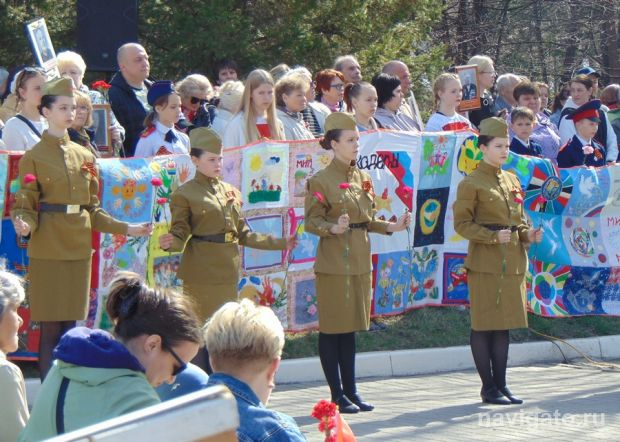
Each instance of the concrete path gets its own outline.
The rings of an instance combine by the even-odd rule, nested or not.
[[[577,363],[569,365],[562,364],[509,367],[509,384],[512,390],[526,401],[524,405],[498,406],[483,405],[479,398],[480,383],[477,373],[472,370],[418,376],[362,379],[358,384],[361,395],[376,406],[376,411],[345,416],[359,441],[493,441],[497,440],[526,441],[545,439],[551,441],[599,440],[620,441],[620,361],[614,361],[619,367],[613,370]],[[317,429],[317,421],[310,417],[311,408],[319,399],[329,399],[329,391],[324,381],[278,385],[272,396],[269,407],[294,416],[309,441],[324,441]]]

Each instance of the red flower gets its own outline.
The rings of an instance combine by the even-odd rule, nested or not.
[[[23,183],[26,184],[37,181],[36,180],[36,176],[33,174],[29,174],[31,173],[24,175],[23,179]]]
[[[517,196],[517,197],[514,198],[514,202],[519,203],[517,204],[521,204],[523,203],[523,199],[521,199],[521,198]]]
[[[311,416],[318,420],[322,420],[325,417],[331,417],[335,416],[337,410],[337,406],[335,403],[325,400],[321,400],[315,404],[312,411]]]
[[[158,177],[154,177],[153,179],[152,177],[151,183],[154,187],[158,187],[163,185],[163,183],[162,179]]]
[[[542,205],[546,203],[547,199],[544,196],[540,195],[539,195],[536,200],[536,202],[538,205]]]
[[[339,188],[345,190],[350,188],[350,183],[346,182],[343,182],[339,184]]]
[[[316,200],[320,203],[323,204],[325,203],[325,199],[323,195],[319,192],[314,192],[313,195]]]
[[[158,197],[156,201],[158,205],[165,205],[168,201],[168,199],[163,197],[159,198]]]
[[[103,80],[99,80],[99,81],[94,82],[91,84],[91,88],[99,90],[100,89],[107,90],[111,88],[111,85],[107,83],[107,82]]]

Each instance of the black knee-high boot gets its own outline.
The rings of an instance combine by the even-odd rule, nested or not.
[[[481,392],[482,401],[497,404],[510,404],[510,402],[497,388],[494,383],[491,362],[491,348],[493,331],[477,331],[472,329],[470,336],[470,344],[475,364],[483,385]]]
[[[346,397],[362,411],[372,411],[375,407],[371,404],[363,401],[357,392],[355,376],[355,365],[356,347],[355,332],[341,334],[339,341],[339,365],[342,378],[343,390]]]
[[[338,345],[340,334],[328,334],[319,332],[319,340],[318,345],[319,355],[324,374],[331,392],[331,398],[333,402],[343,395],[343,391],[340,377],[338,367],[339,364]]]
[[[510,402],[514,404],[522,404],[523,400],[515,396],[508,387],[506,381],[507,364],[509,348],[509,331],[506,330],[493,331],[491,350],[491,356],[493,376],[494,382],[500,393],[507,397]]]

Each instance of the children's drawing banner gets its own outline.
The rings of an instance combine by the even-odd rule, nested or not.
[[[388,236],[371,234],[373,271],[372,314],[376,316],[397,314],[431,305],[451,306],[468,304],[467,275],[464,265],[468,242],[454,231],[452,210],[460,180],[474,171],[481,157],[475,134],[466,131],[420,134],[380,131],[361,133],[358,166],[370,175],[376,195],[377,218],[394,221],[408,209],[412,214],[411,229]],[[516,174],[524,188],[524,205],[530,224],[544,228],[543,243],[529,247],[530,264],[526,280],[529,310],[544,317],[564,317],[584,315],[620,315],[620,167],[558,169],[550,161],[511,154],[504,169]],[[315,140],[296,142],[261,142],[224,151],[224,176],[242,191],[244,213],[252,229],[277,236],[297,234],[300,242],[290,254],[246,250],[241,256],[239,294],[273,308],[289,331],[309,330],[317,327],[316,296],[312,268],[319,238],[305,232],[303,205],[306,179],[330,164],[333,152],[323,151]],[[164,286],[181,287],[175,273],[182,255],[160,251],[157,237],[166,232],[171,218],[167,204],[157,205],[154,200],[166,198],[196,172],[187,154],[149,159],[99,159],[102,206],[115,216],[126,221],[156,223],[153,236],[148,240],[107,234],[93,235],[93,275],[98,275],[92,289],[90,315],[85,324],[107,328],[110,324],[103,307],[109,284],[119,270],[138,271],[148,282]],[[5,209],[0,238],[1,254],[10,270],[26,274],[28,260],[25,253],[26,239],[16,237]],[[20,154],[2,153],[0,157],[0,208],[14,204],[13,194],[19,187],[16,168]],[[16,357],[36,357],[37,325],[26,322],[21,331],[23,343]],[[164,184],[153,189],[151,178],[160,177]],[[26,303],[22,313],[28,318]]]

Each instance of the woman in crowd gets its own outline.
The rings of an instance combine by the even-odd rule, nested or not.
[[[17,98],[17,103],[19,111],[16,115],[5,122],[5,126],[2,132],[2,139],[8,150],[17,151],[25,151],[30,149],[41,140],[41,135],[47,127],[47,121],[39,112],[39,106],[41,102],[41,89],[45,81],[44,73],[38,68],[27,67],[18,73],[15,79],[15,94]]]
[[[306,231],[320,237],[314,270],[319,314],[319,354],[324,373],[330,389],[332,401],[338,404],[341,413],[356,413],[360,411],[371,411],[374,407],[363,400],[357,392],[355,377],[355,331],[368,330],[370,321],[371,284],[372,280],[369,232],[387,234],[403,230],[410,224],[410,213],[403,214],[395,223],[375,219],[374,192],[370,176],[355,166],[359,144],[359,133],[356,122],[348,113],[331,113],[326,120],[326,133],[320,143],[323,148],[335,152],[331,163],[308,180],[305,204]]]
[[[465,263],[470,300],[471,331],[470,343],[475,364],[482,382],[481,398],[485,402],[496,404],[519,404],[524,402],[512,394],[506,383],[506,373],[509,344],[509,329],[528,327],[526,302],[525,275],[527,268],[526,244],[539,243],[542,238],[542,230],[534,229],[527,224],[523,204],[523,192],[518,178],[512,173],[503,171],[501,166],[507,161],[509,149],[507,123],[502,119],[493,117],[480,122],[479,146],[484,156],[475,171],[460,182],[454,207],[454,226],[456,231],[470,242]]]
[[[583,73],[573,78],[570,83],[570,90],[571,96],[566,102],[562,111],[561,118],[559,124],[559,133],[562,144],[566,144],[572,139],[575,134],[575,126],[572,120],[568,118],[575,110],[590,101],[593,94],[593,82],[591,78]],[[617,138],[605,111],[600,108],[599,113],[600,121],[596,135],[594,139],[606,149],[605,155],[607,163],[613,163],[617,160],[619,152]]]
[[[151,86],[147,95],[147,100],[152,109],[145,119],[144,124],[145,128],[136,146],[135,157],[151,157],[160,155],[179,154],[189,154],[189,137],[175,128],[175,124],[180,120],[181,99],[170,81],[156,81]]]
[[[429,132],[444,131],[449,131],[472,128],[469,120],[458,113],[457,108],[461,101],[462,97],[462,87],[458,75],[450,73],[443,73],[436,78],[433,84],[433,90],[436,110],[429,119],[424,129]]]
[[[42,140],[23,156],[19,164],[19,180],[21,187],[16,194],[16,201],[11,212],[16,234],[30,238],[28,243],[29,269],[29,286],[28,290],[31,320],[40,322],[39,364],[42,380],[46,375],[52,363],[52,352],[63,333],[75,326],[75,321],[85,319],[87,315],[90,287],[92,252],[92,230],[116,234],[147,235],[151,232],[149,226],[130,225],[116,220],[99,207],[99,180],[94,156],[83,147],[70,141],[67,132],[75,117],[75,101],[72,81],[66,77],[47,82],[43,88],[40,110],[49,123],[49,127],[42,135]],[[61,275],[71,275],[67,279]]]
[[[491,91],[495,83],[497,75],[495,70],[493,61],[490,57],[482,55],[476,55],[469,59],[468,65],[477,65],[479,87],[482,91],[480,97],[480,109],[469,111],[468,117],[471,123],[477,128],[482,120],[496,115],[494,108],[494,100]]]
[[[403,96],[400,78],[389,74],[381,73],[373,78],[371,82],[377,92],[378,102],[378,107],[374,117],[378,124],[382,128],[407,131],[417,131],[417,122],[400,110],[403,102]]]
[[[515,74],[508,73],[499,76],[496,81],[496,86],[497,94],[495,100],[495,113],[499,115],[502,110],[505,110],[508,115],[517,104],[513,94],[515,86],[523,79]]]
[[[87,67],[84,60],[79,53],[69,51],[64,51],[57,54],[57,58],[58,68],[61,76],[66,76],[72,79],[75,89],[81,92],[88,94],[92,104],[109,104],[106,99],[99,91],[91,90],[83,83],[83,78]],[[125,130],[117,120],[110,108],[110,133],[115,156],[119,156],[125,134]]]
[[[2,405],[0,409],[0,433],[3,441],[14,442],[20,432],[26,425],[29,415],[24,379],[22,373],[18,367],[7,360],[6,355],[18,350],[18,331],[24,322],[18,314],[18,309],[25,296],[22,282],[19,277],[0,268],[0,394],[2,398]]]
[[[301,112],[307,107],[307,101],[306,94],[308,87],[308,83],[300,76],[294,75],[284,77],[277,82],[275,88],[277,108],[277,116],[282,123],[284,128],[284,136],[286,140],[303,140],[314,139],[313,135],[307,128]]]
[[[183,127],[189,131],[196,127],[210,127],[216,115],[216,107],[208,103],[214,97],[214,92],[211,84],[206,76],[199,74],[191,74],[176,84],[175,88],[181,99],[181,107],[184,117],[179,123],[183,122]]]
[[[556,94],[553,101],[551,110],[550,121],[557,127],[559,127],[559,123],[561,116],[562,110],[566,102],[570,96],[570,87],[568,83],[561,86],[560,92]]]
[[[236,434],[240,441],[306,441],[294,420],[290,416],[265,408],[275,385],[275,375],[280,363],[285,338],[282,325],[274,313],[270,308],[256,305],[248,299],[244,299],[239,302],[228,302],[215,312],[205,326],[205,341],[209,349],[214,372],[209,378],[207,386],[224,385],[232,392],[237,402],[240,423]]]
[[[331,69],[326,69],[317,73],[316,78],[316,99],[330,110],[330,112],[341,112],[345,110],[343,101],[345,82],[343,74],[337,70]]]
[[[224,303],[237,298],[237,285],[239,278],[239,244],[257,249],[280,250],[293,248],[296,240],[292,237],[281,239],[251,231],[241,214],[241,194],[235,187],[220,180],[222,161],[222,141],[212,129],[198,128],[190,133],[191,147],[191,159],[196,168],[195,177],[177,189],[172,195],[170,205],[172,216],[170,232],[159,237],[161,249],[172,251],[184,251],[177,276],[183,280],[183,291],[195,301],[199,319],[203,322]],[[194,363],[209,372],[208,353],[203,348]]]
[[[70,128],[68,128],[68,132],[70,140],[86,148],[96,157],[100,157],[100,154],[94,140],[95,136],[94,131],[90,129],[93,123],[92,116],[92,104],[88,95],[77,90],[73,92],[76,102],[76,107],[75,118]]]
[[[377,92],[374,86],[366,82],[362,81],[357,83],[350,83],[346,86],[344,99],[348,109],[353,113],[357,127],[360,132],[371,130],[376,130],[379,126],[374,118],[378,105],[378,99]]]
[[[536,119],[533,131],[531,136],[531,140],[542,148],[542,156],[555,162],[560,145],[560,138],[556,128],[550,120],[541,110],[541,99],[539,90],[535,84],[527,80],[518,83],[515,87],[513,93],[514,98],[519,106],[528,107],[534,114]],[[512,139],[514,134],[510,130],[509,134]],[[508,123],[510,126],[510,117],[508,117]]]
[[[114,336],[103,330],[94,330],[83,327],[74,328],[64,335],[54,351],[55,361],[52,369],[41,387],[29,421],[19,440],[28,442],[46,439],[159,403],[159,399],[153,387],[174,382],[175,376],[184,370],[188,362],[197,352],[202,339],[200,326],[190,301],[184,296],[173,291],[154,289],[145,285],[137,274],[122,271],[111,285],[105,308],[114,325]]]
[[[239,81],[226,81],[219,89],[219,100],[217,112],[211,126],[216,133],[221,137],[223,137],[228,124],[236,114],[240,111],[242,103],[244,88],[243,83]]]
[[[246,79],[241,110],[228,124],[223,140],[224,147],[231,147],[242,146],[261,139],[284,140],[284,133],[282,124],[277,117],[274,96],[274,81],[269,73],[260,69],[251,72]]]
[[[286,64],[284,62],[273,67],[269,72],[272,76],[274,80],[276,83],[290,71],[292,69]]]
[[[323,130],[325,119],[331,112],[328,107],[316,100],[316,83],[313,81],[311,72],[306,67],[300,66],[292,69],[286,76],[299,76],[309,85],[306,93],[307,105],[301,112],[308,129],[313,134],[313,138],[318,138],[323,135]]]
[[[541,111],[545,116],[549,117],[551,116],[551,112],[548,108],[550,92],[549,84],[548,86],[546,83],[540,82],[534,82],[534,86],[538,88],[540,95],[541,106],[540,104]]]

